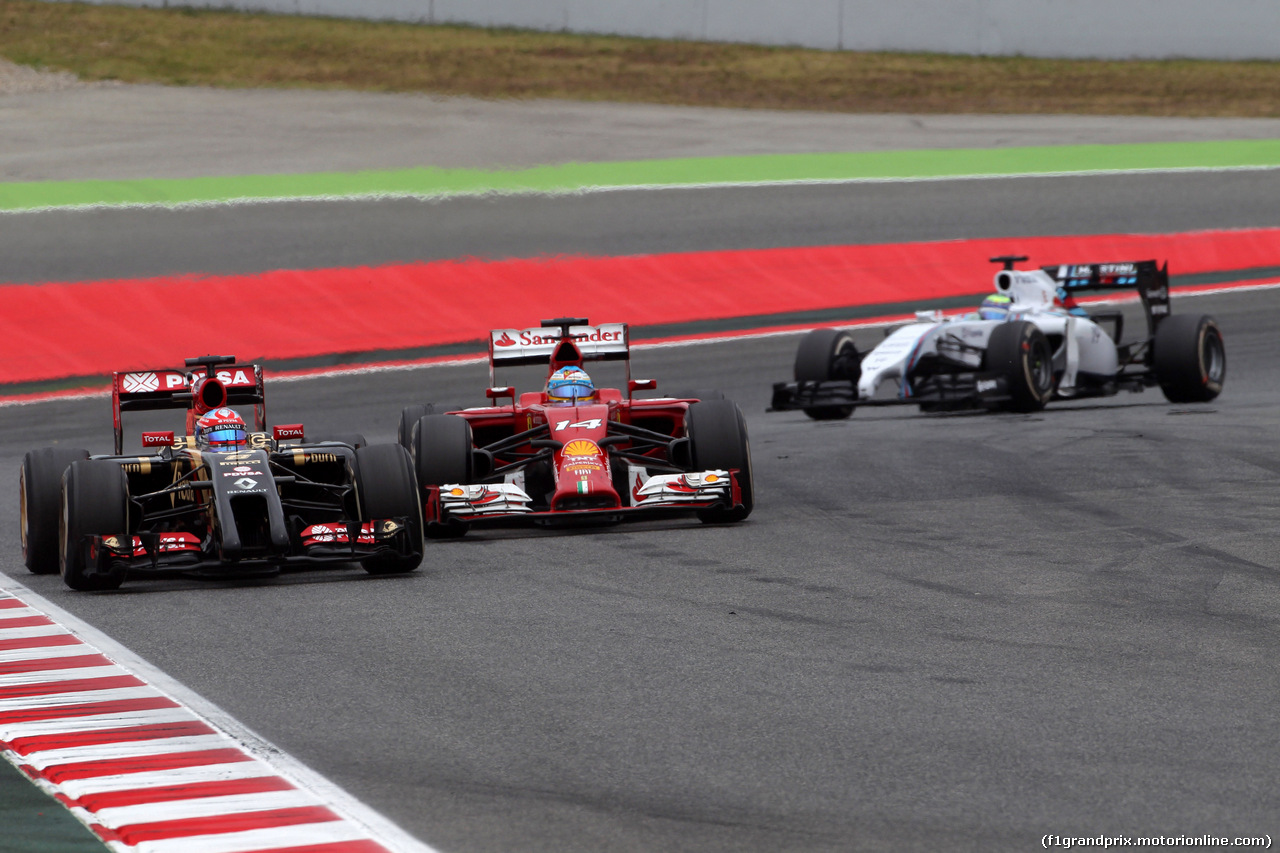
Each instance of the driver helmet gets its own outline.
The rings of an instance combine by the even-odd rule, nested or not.
[[[196,425],[196,443],[201,449],[216,453],[236,451],[246,447],[246,424],[239,414],[232,409],[225,407],[221,407],[207,413],[198,419]]]
[[[589,375],[580,367],[568,366],[557,369],[550,375],[547,385],[548,404],[562,406],[582,405],[595,402],[597,398],[596,390]]]
[[[987,320],[1006,320],[1013,302],[1010,296],[1003,294],[994,294],[985,298],[981,304],[978,311],[980,319]]]

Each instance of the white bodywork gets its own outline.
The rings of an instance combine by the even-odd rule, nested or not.
[[[1074,396],[1080,374],[1109,378],[1115,376],[1119,369],[1115,342],[1106,331],[1087,317],[1073,315],[1057,301],[1058,283],[1044,271],[1002,270],[995,275],[996,291],[1011,298],[1012,306],[1006,318],[1001,320],[982,320],[976,313],[946,318],[940,311],[917,311],[915,322],[894,330],[884,341],[862,357],[858,399],[873,399],[885,380],[895,380],[900,398],[910,398],[910,388],[902,381],[925,356],[939,355],[977,370],[982,367],[983,355],[993,329],[1003,323],[1024,320],[1035,324],[1054,345],[1054,369],[1059,378],[1054,392],[1060,397]]]

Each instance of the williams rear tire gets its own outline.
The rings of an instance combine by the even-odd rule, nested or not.
[[[1158,326],[1153,344],[1153,369],[1157,380],[1166,398],[1173,403],[1210,402],[1221,393],[1226,371],[1226,357],[1222,334],[1215,320],[1209,315],[1172,315],[1165,318]]]

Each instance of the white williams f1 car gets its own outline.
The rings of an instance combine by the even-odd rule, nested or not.
[[[1004,265],[995,275],[995,295],[987,298],[980,312],[945,318],[940,311],[917,311],[916,321],[897,328],[870,352],[859,353],[849,332],[836,329],[816,329],[802,338],[794,365],[795,382],[774,384],[771,410],[800,410],[818,420],[848,418],[857,406],[916,403],[924,412],[982,408],[1027,412],[1043,408],[1050,400],[1108,396],[1121,390],[1140,391],[1157,384],[1171,403],[1208,402],[1220,393],[1227,368],[1222,334],[1214,318],[1206,315],[1170,315],[1168,271],[1153,261],[1050,266],[1035,270],[1015,270],[1012,265],[1027,258],[1005,256],[991,259]],[[1146,314],[1146,336],[1121,345],[1124,315],[1118,311],[1088,313],[1074,305],[1074,297],[1085,291],[1136,289]],[[890,381],[897,392],[891,396],[879,392]]]

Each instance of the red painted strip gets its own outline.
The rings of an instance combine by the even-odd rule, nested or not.
[[[79,806],[91,811],[118,807],[211,797],[240,795],[290,790],[296,787],[278,775],[245,779],[214,781],[164,787],[123,790],[87,795],[76,800],[66,799],[66,804],[72,807]]]
[[[49,767],[40,772],[28,766],[24,770],[37,778],[44,778],[56,784],[68,781],[106,776],[250,761],[251,757],[237,748],[230,747],[210,750],[152,755],[130,758],[71,763]]]
[[[38,696],[74,692],[145,686],[145,682],[133,676],[123,675],[29,684],[7,687],[0,687],[0,699],[13,698],[24,696]]]
[[[327,807],[319,806],[309,806],[257,812],[240,813],[131,825],[114,830],[120,841],[130,845],[164,839],[228,833],[259,829],[335,821],[342,819]]]
[[[9,742],[9,748],[23,756],[39,751],[114,743],[121,743],[215,734],[216,730],[206,724],[196,721],[179,723],[159,724],[63,734],[17,738]]]
[[[19,661],[0,663],[0,674],[13,674],[25,672],[36,672],[113,665],[112,661],[100,654],[89,654],[79,656]]]
[[[175,701],[163,696],[110,701],[4,712],[0,712],[0,724],[31,722],[85,716],[182,707]]]
[[[72,634],[56,634],[42,637],[16,638],[5,640],[0,640],[0,651],[48,647],[76,645],[82,642]]]
[[[56,623],[42,615],[31,616],[5,619],[0,619],[0,630],[51,625]]]
[[[390,853],[385,847],[372,841],[361,840],[353,841],[333,842],[283,848],[276,848],[242,851],[242,853]]]
[[[366,268],[271,272],[256,276],[192,276],[0,288],[0,382],[15,383],[176,364],[193,352],[215,351],[278,360],[376,348],[394,350],[476,340],[492,327],[523,326],[556,314],[651,325],[927,299],[987,292],[993,269],[986,258],[1011,252],[1030,255],[1036,264],[1167,258],[1174,274],[1280,266],[1280,228],[1153,235],[1116,235],[991,239],[902,244],[800,248],[608,258],[566,258],[424,263]],[[148,334],[122,337],[100,318],[117,313],[121,304],[135,306],[147,316]],[[255,322],[244,324],[240,305],[255,305]],[[190,322],[190,305],[202,305],[199,323]],[[480,293],[481,299],[457,297]]]
[[[9,609],[20,609],[27,606],[25,603],[17,599],[11,598],[0,599],[0,610]]]

